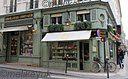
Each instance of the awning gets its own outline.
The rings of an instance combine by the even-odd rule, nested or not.
[[[28,30],[28,27],[26,26],[20,26],[18,27],[9,27],[1,29],[0,28],[0,32],[8,32],[15,31],[19,31]]]
[[[47,33],[41,41],[49,42],[52,41],[67,41],[80,40],[85,40],[89,39],[91,35],[91,31],[89,30],[87,31],[77,31],[65,32],[61,32],[51,33]]]

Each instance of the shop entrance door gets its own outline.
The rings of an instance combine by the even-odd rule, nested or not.
[[[80,47],[79,45],[80,49],[79,47],[80,51],[79,57],[80,63],[80,67],[79,65],[80,69],[80,70],[84,70],[84,66],[85,62],[83,61],[88,61],[89,59],[89,43],[87,42],[80,42]]]
[[[79,53],[79,64],[80,70],[83,70],[83,50],[84,52],[83,47],[83,42],[78,43],[80,44],[79,47],[80,52]]]
[[[18,60],[18,44],[19,36],[19,32],[9,32],[7,42],[8,46],[7,51],[6,55],[7,53],[6,57],[7,56],[6,58],[8,58],[8,62],[17,62]]]

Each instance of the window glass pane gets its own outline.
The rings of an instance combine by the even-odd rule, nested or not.
[[[83,19],[83,14],[79,14],[77,15],[78,17],[78,21],[81,21],[82,23]]]
[[[89,43],[84,43],[84,59],[85,61],[89,60]]]
[[[58,24],[62,24],[62,16],[61,16],[59,17],[58,18]]]
[[[33,53],[33,36],[32,31],[33,27],[29,27],[29,30],[27,31],[21,32],[20,43],[20,47],[21,45],[20,50],[20,55],[27,56],[31,56]]]
[[[56,24],[56,17],[53,17],[51,18],[52,24]]]
[[[85,14],[85,20],[90,21],[90,13],[86,13],[88,14]]]

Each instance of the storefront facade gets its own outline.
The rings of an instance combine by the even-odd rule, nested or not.
[[[108,57],[113,61],[115,62],[116,61],[115,54],[114,54],[116,51],[115,46],[116,48],[116,44],[114,44],[114,41],[111,45],[110,42],[112,41],[108,40],[110,39],[113,41],[111,35],[109,36],[108,28],[107,23],[108,25],[110,21],[112,24],[111,20],[113,17],[113,16],[109,7],[107,7],[108,3],[96,2],[86,2],[88,3],[75,4],[72,6],[70,6],[70,5],[57,8],[50,8],[42,11],[43,13],[43,31],[45,31],[42,40],[42,46],[46,46],[43,51],[42,66],[45,66],[49,60],[49,66],[55,68],[60,68],[64,69],[65,67],[65,57],[67,56],[69,57],[68,64],[68,69],[71,70],[77,70],[90,71],[91,69],[91,63],[94,59],[96,57],[100,58],[101,61],[104,62],[105,58]],[[104,31],[105,37],[105,41],[102,41],[99,36],[99,30],[102,31]],[[84,36],[77,34],[81,31],[89,31],[90,29],[91,33],[92,34],[84,34]],[[77,32],[75,35],[69,34],[73,32]],[[89,35],[89,38],[85,39],[80,39],[83,37],[88,37]],[[79,39],[75,39],[74,37],[76,36],[77,38],[77,35]],[[112,48],[113,52],[111,54],[110,51]],[[115,26],[115,22],[114,22],[112,26]],[[83,24],[84,25],[81,24],[85,22],[85,25]],[[109,17],[109,22],[108,20]],[[111,46],[110,48],[108,47]],[[87,23],[88,21],[88,25]],[[111,55],[111,59],[110,57]]]
[[[40,57],[41,59],[39,52],[40,54],[40,46],[39,48],[40,44],[40,28],[39,23],[40,23],[38,19],[42,18],[41,17],[40,14],[41,14],[39,9],[38,11],[34,12],[35,11],[26,12],[16,13],[5,15],[3,17],[3,25],[1,29],[0,30],[0,31],[2,35],[2,41],[3,43],[1,49],[2,49],[3,57],[4,62],[14,63],[15,62],[24,63],[28,64],[35,65],[39,66],[40,61]]]
[[[65,65],[66,59],[64,58],[68,57],[68,69],[71,70],[77,70],[90,71],[91,69],[91,63],[94,59],[96,57],[100,58],[101,61],[104,62],[106,56],[110,58],[110,53],[111,55],[111,61],[115,61],[115,55],[109,52],[111,48],[111,51],[112,49],[114,54],[116,50],[114,42],[108,32],[107,24],[112,23],[112,26],[115,26],[114,22],[112,22],[114,16],[113,15],[108,3],[104,2],[94,1],[92,2],[88,2],[69,5],[67,5],[55,7],[39,10],[39,9],[31,11],[26,12],[22,12],[1,16],[0,20],[1,24],[1,30],[0,28],[1,36],[1,40],[3,41],[0,41],[1,45],[1,49],[0,60],[4,62],[4,61],[9,62],[15,62],[26,63],[38,66],[44,67],[48,67],[48,63],[51,68],[65,69]],[[100,38],[99,34],[99,30],[103,30],[107,39],[106,39],[104,43]]]

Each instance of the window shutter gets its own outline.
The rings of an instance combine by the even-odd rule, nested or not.
[[[50,15],[44,15],[43,23],[45,23],[43,25],[45,26],[50,25]]]
[[[71,22],[75,23],[77,18],[76,17],[76,12],[70,12],[70,18]]]
[[[97,17],[96,13],[96,9],[92,9],[94,10],[91,10],[91,15],[90,13],[91,17],[91,20],[96,20],[96,15]]]
[[[66,12],[67,13],[62,13],[62,24],[65,24],[66,20],[67,22],[68,17],[68,13]]]

